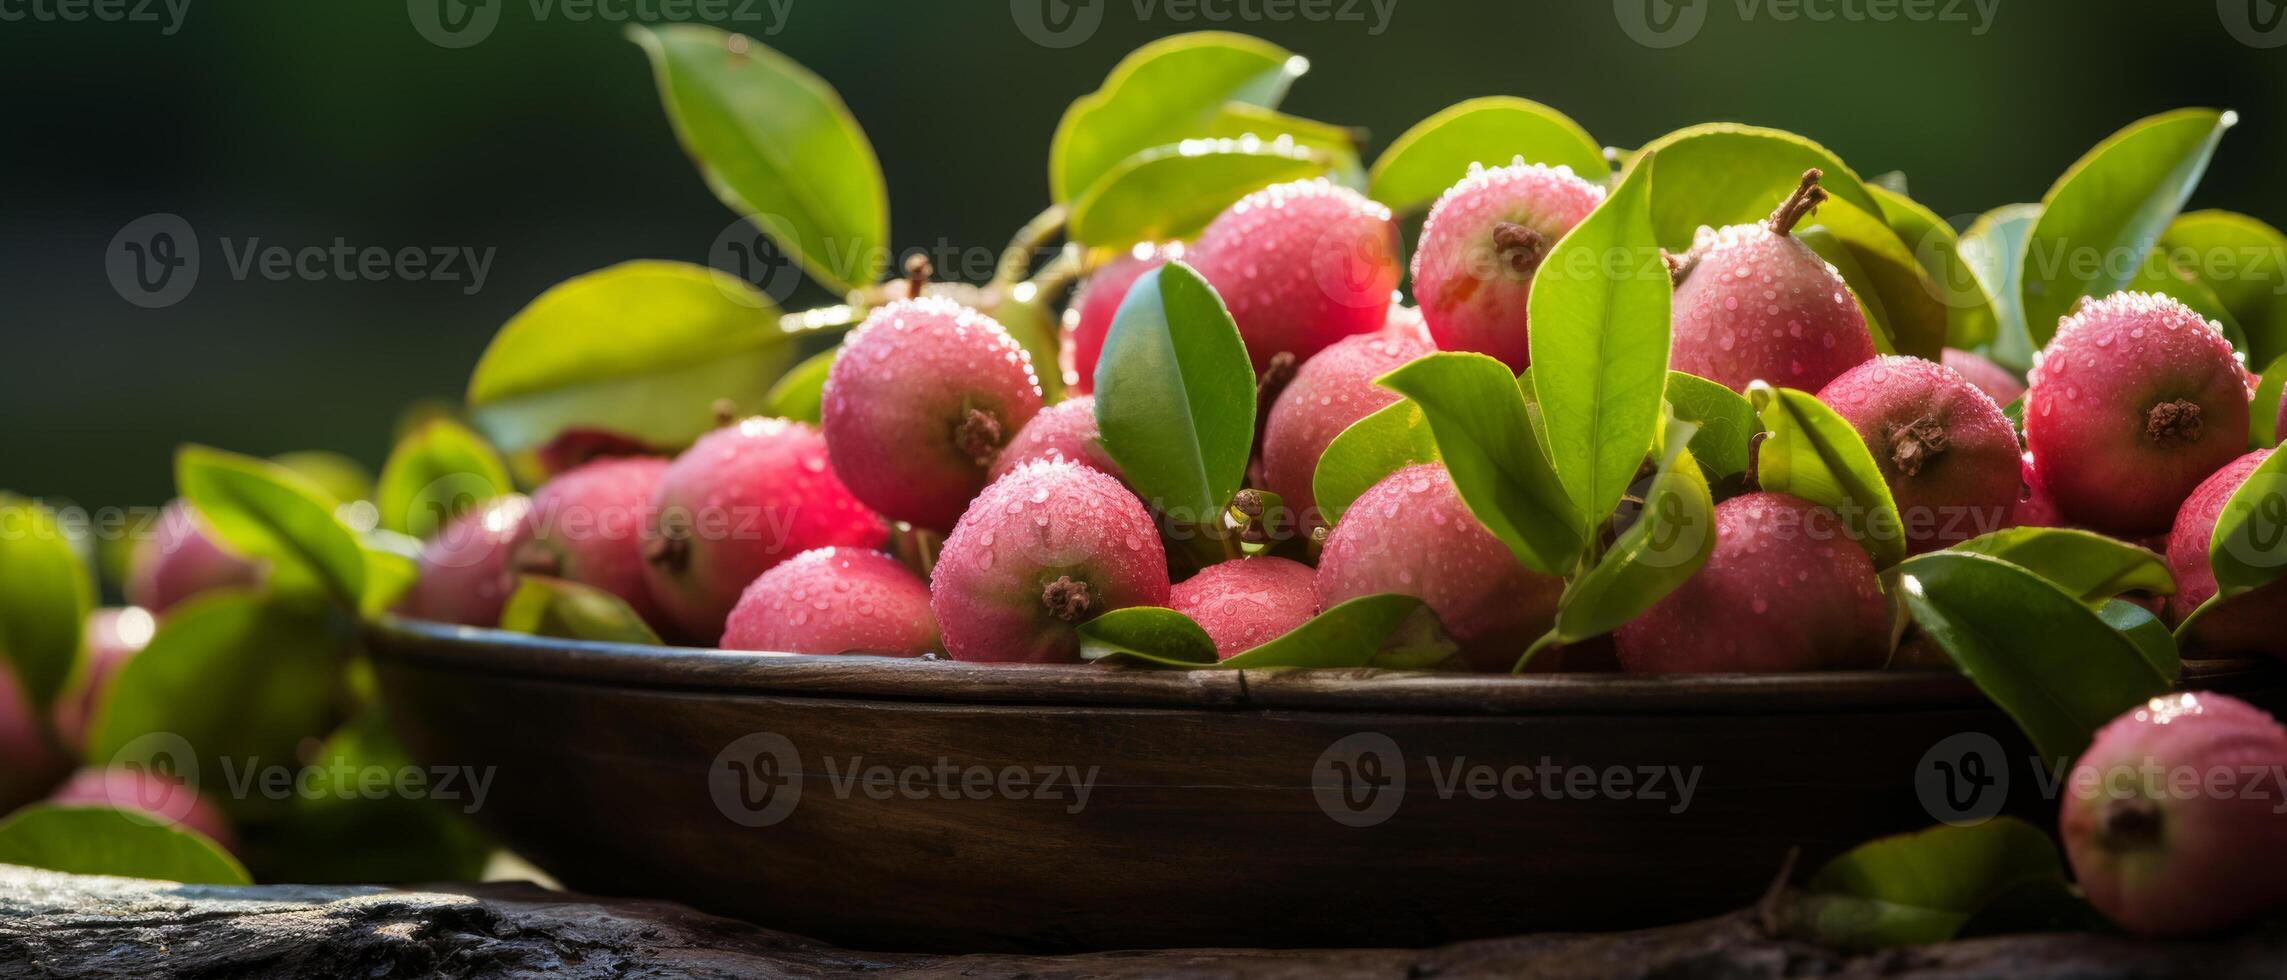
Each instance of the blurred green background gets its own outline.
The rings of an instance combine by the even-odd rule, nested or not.
[[[642,54],[622,37],[623,19],[689,19],[675,0],[411,0],[194,0],[171,35],[164,0],[125,0],[158,22],[67,22],[40,16],[33,0],[7,0],[0,23],[0,83],[9,95],[1,165],[10,197],[1,226],[0,487],[92,505],[152,503],[171,493],[170,450],[189,440],[260,454],[324,446],[378,465],[401,407],[419,397],[457,398],[479,351],[502,321],[552,282],[631,257],[702,261],[733,216],[708,193],[670,135]],[[1824,142],[1865,175],[1902,169],[1915,196],[1947,216],[2033,199],[2088,146],[2136,117],[2179,105],[2222,105],[2243,113],[2192,206],[2226,206],[2287,223],[2287,49],[2240,42],[2287,42],[2287,26],[2263,37],[2245,26],[2279,14],[2271,0],[2092,2],[1814,0],[1804,8],[1763,0],[1494,3],[1118,0],[933,3],[723,0],[721,23],[784,51],[837,85],[869,133],[889,177],[896,244],[998,246],[1046,201],[1045,151],[1059,113],[1135,45],[1164,34],[1219,28],[1263,35],[1312,59],[1286,110],[1367,129],[1369,156],[1417,119],[1470,95],[1521,94],[1565,110],[1605,143],[1630,146],[1694,121],[1737,120],[1792,129]],[[495,250],[481,290],[462,282],[233,278],[222,247],[332,245]],[[112,289],[104,254],[121,227],[156,211],[181,215],[195,230],[203,257],[196,287],[173,306],[143,310]],[[453,50],[429,42],[414,24],[441,11],[498,16],[482,42]],[[1650,48],[1623,29],[1632,3],[1700,25],[1684,44]],[[1097,25],[1042,46],[1024,30],[1043,16]]]

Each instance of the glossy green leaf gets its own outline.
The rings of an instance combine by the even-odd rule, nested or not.
[[[377,616],[395,606],[417,581],[419,574],[418,558],[420,542],[393,532],[375,531],[361,543],[366,569],[366,586],[358,604],[359,615],[370,617]]]
[[[1592,525],[1611,513],[1651,451],[1668,373],[1671,277],[1653,236],[1648,205],[1657,165],[1649,155],[1639,161],[1604,202],[1559,240],[1535,272],[1529,295],[1529,342],[1536,399],[1542,410],[1551,462],[1578,513]]]
[[[1623,507],[1622,515],[1632,520],[1591,570],[1568,584],[1561,598],[1555,624],[1555,643],[1573,643],[1610,633],[1646,610],[1694,575],[1712,554],[1716,542],[1713,497],[1707,481],[1687,447],[1696,433],[1694,424],[1672,418],[1667,422],[1662,463],[1645,490],[1642,505]]]
[[[1679,253],[1691,246],[1697,227],[1760,223],[1798,186],[1803,172],[1814,167],[1823,171],[1822,186],[1835,202],[1847,203],[1865,215],[1882,215],[1881,206],[1852,170],[1822,146],[1803,137],[1780,130],[1730,123],[1712,123],[1688,127],[1661,137],[1641,149],[1632,161],[1657,153],[1663,176],[1652,189],[1650,209],[1660,246]]]
[[[142,764],[180,773],[190,782],[212,789],[223,786],[229,772],[246,773],[250,764],[293,765],[301,740],[322,735],[332,727],[342,662],[354,637],[348,617],[333,609],[301,607],[284,598],[238,590],[216,590],[169,610],[146,648],[121,668],[91,730],[87,756],[115,765]],[[216,800],[239,810],[273,802],[260,795],[218,794]]]
[[[1115,247],[1135,242],[1189,238],[1205,227],[1215,216],[1247,194],[1273,184],[1320,175],[1331,169],[1331,159],[1294,143],[1245,137],[1233,139],[1201,139],[1145,150],[1117,164],[1073,203],[1067,231],[1072,240],[1089,245]]]
[[[50,508],[37,503],[0,494],[0,669],[11,669],[30,703],[42,709],[51,704],[77,669],[82,647],[82,628],[96,600],[94,580]]]
[[[352,604],[365,592],[365,561],[354,534],[336,515],[337,502],[318,485],[276,463],[194,445],[179,449],[175,462],[177,487],[224,542],[243,554],[291,567],[282,574],[307,573],[336,599]]]
[[[1252,447],[1255,417],[1255,378],[1246,349],[1228,310],[1207,281],[1179,260],[1145,273],[1131,288],[1115,315],[1096,371],[1094,395],[1101,444],[1139,495],[1177,524],[1204,525],[1218,520],[1242,484]]]
[[[2099,615],[2113,630],[2129,640],[2152,667],[2174,680],[2180,679],[2181,659],[2179,647],[2171,630],[2152,611],[2137,603],[2122,599],[2110,599],[2102,603],[2097,610]]]
[[[569,428],[589,428],[621,433],[653,445],[685,445],[714,426],[715,403],[726,399],[742,412],[753,411],[793,357],[792,334],[781,327],[777,306],[745,282],[713,269],[684,263],[646,260],[624,263],[567,280],[548,290],[509,320],[482,355],[466,394],[477,424],[503,452],[515,453],[540,446]]]
[[[1307,61],[1267,41],[1232,33],[1196,32],[1163,38],[1138,48],[1116,65],[1100,88],[1074,101],[1060,120],[1050,146],[1050,188],[1055,201],[1072,203],[1123,161],[1142,151],[1203,136],[1229,101],[1275,108],[1293,79],[1308,69]]]
[[[822,416],[822,390],[833,363],[840,350],[838,346],[820,352],[802,361],[775,382],[765,395],[758,414],[767,416],[785,418],[813,425],[819,424]]]
[[[2022,270],[2027,241],[2041,212],[2039,204],[2008,205],[1980,215],[1962,235],[1958,252],[1992,298],[1997,332],[1987,355],[1997,362],[2022,374],[2031,366],[2034,348],[2025,319],[2022,297]]]
[[[500,630],[567,639],[661,645],[661,639],[626,602],[608,592],[568,580],[525,574],[504,606],[499,625]]]
[[[1670,372],[1665,397],[1676,417],[1695,426],[1689,449],[1697,464],[1709,479],[1727,479],[1745,474],[1750,466],[1752,439],[1763,428],[1751,402],[1725,385],[1683,372]]]
[[[2144,650],[2071,594],[2026,569],[1988,555],[1945,550],[1912,558],[1898,566],[1900,590],[1914,621],[1994,703],[2012,717],[2046,759],[2076,756],[2095,731],[2123,712],[2170,689],[2173,675],[2150,662]]]
[[[1241,669],[1281,667],[1304,668],[1354,668],[1374,665],[1390,639],[1417,614],[1426,614],[1426,608],[1417,597],[1397,594],[1378,594],[1353,598],[1332,607],[1276,638],[1222,661],[1223,667]]]
[[[1532,424],[1516,377],[1498,360],[1474,353],[1439,353],[1415,360],[1380,378],[1379,383],[1413,400],[1428,419],[1441,458],[1467,508],[1528,567],[1547,574],[1569,574],[1585,547],[1584,522],[1552,467]]]
[[[17,811],[0,824],[0,863],[85,875],[104,875],[194,884],[243,885],[253,882],[244,867],[223,848],[196,832],[156,820],[144,814],[100,806],[64,806],[40,804]]]
[[[2283,354],[2262,371],[2255,394],[2251,402],[2250,435],[2252,448],[2267,449],[2278,446],[2287,435],[2278,429],[2283,392],[2287,392],[2287,354]]]
[[[449,419],[432,419],[398,442],[383,467],[377,495],[382,528],[425,540],[453,520],[476,506],[515,490],[504,460],[477,433]]]
[[[1313,480],[1314,501],[1324,525],[1334,526],[1356,498],[1387,476],[1408,465],[1437,461],[1436,443],[1424,414],[1409,400],[1399,400],[1352,424],[1330,442],[1318,461]]]
[[[2265,364],[2287,357],[2287,235],[2265,222],[2243,214],[2219,210],[2205,210],[2179,215],[2162,234],[2158,244],[2174,265],[2192,273],[2218,296],[2245,331],[2250,364]]]
[[[1961,252],[1958,234],[1946,221],[1901,191],[1870,184],[1868,188],[1882,208],[1882,218],[1918,261],[1945,310],[1948,323],[1944,345],[1967,350],[1992,342],[1998,334],[1998,321],[1993,300]]]
[[[2105,296],[2130,284],[2165,229],[2173,222],[2205,170],[2224,131],[2236,123],[2236,113],[2188,108],[2141,119],[2100,142],[2061,176],[2044,198],[2043,209],[2028,238],[2021,283],[2025,319],[2035,348],[2045,346],[2061,319],[2082,296]]]
[[[2000,530],[1954,545],[1952,550],[1990,555],[2018,565],[2046,579],[2092,606],[2100,606],[2124,592],[2144,591],[2165,595],[2175,592],[2175,584],[2164,557],[2119,539],[2079,529],[2028,526]]]
[[[1495,168],[1516,161],[1568,167],[1590,182],[1600,182],[1611,170],[1600,145],[1569,117],[1538,103],[1508,95],[1471,99],[1446,108],[1414,125],[1392,142],[1374,163],[1369,177],[1368,196],[1400,212],[1424,208],[1466,176],[1473,163]]]
[[[1895,502],[1869,449],[1848,422],[1809,393],[1793,389],[1773,389],[1759,382],[1749,390],[1769,437],[1761,444],[1757,457],[1758,481],[1763,489],[1797,496],[1835,511],[1882,569],[1895,564],[1907,554],[1903,527]]]
[[[888,261],[888,200],[880,165],[862,129],[830,85],[794,61],[747,36],[697,24],[631,25],[626,33],[650,58],[660,93],[675,134],[716,196],[778,243],[813,278],[840,293],[875,282]]]
[[[373,477],[360,463],[341,454],[329,451],[315,450],[286,453],[273,457],[271,461],[303,476],[324,490],[331,499],[340,502],[349,502],[375,499],[375,486]]]
[[[1793,933],[1828,946],[1857,949],[1926,944],[1950,940],[1982,910],[2027,886],[2064,884],[2064,868],[2056,847],[2041,830],[2014,817],[2003,817],[1973,825],[1945,826],[1874,840],[1832,859],[1810,879],[1798,904]]]
[[[2287,569],[2287,453],[2274,452],[2253,470],[2220,510],[2212,535],[2209,553],[2219,599],[2226,599],[2255,590],[2279,578]]]
[[[1082,660],[1092,662],[1107,659],[1186,669],[1215,666],[1219,660],[1213,640],[1193,619],[1173,609],[1144,606],[1111,610],[1078,626]]]

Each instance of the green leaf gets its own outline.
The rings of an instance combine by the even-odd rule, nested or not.
[[[1517,379],[1500,361],[1475,353],[1439,353],[1417,359],[1380,378],[1379,383],[1415,401],[1428,420],[1441,458],[1467,508],[1528,567],[1547,574],[1568,574],[1587,545],[1582,533],[1585,524],[1550,463],[1532,426]]]
[[[2217,585],[2218,601],[2248,593],[2277,579],[2287,568],[2287,452],[2273,452],[2253,470],[2222,506],[2212,533],[2209,554]]]
[[[1940,358],[1949,330],[1949,315],[1940,286],[1924,270],[1917,255],[1886,222],[1881,214],[1862,211],[1846,203],[1831,203],[1819,208],[1799,237],[1836,267],[1869,317],[1877,344],[1885,351],[1936,360]]]
[[[2277,430],[2283,393],[2287,388],[2287,354],[2283,354],[2263,370],[2250,409],[2251,413],[2250,428],[2252,448],[2267,449],[2278,446],[2287,435]]]
[[[338,502],[349,502],[374,499],[375,490],[373,478],[362,465],[346,456],[331,451],[316,450],[285,453],[272,457],[271,461],[300,474],[326,491],[328,496]]]
[[[429,420],[400,441],[392,451],[383,468],[377,496],[382,528],[426,540],[468,510],[515,489],[504,461],[478,434],[450,419],[441,418]]]
[[[366,567],[366,589],[357,606],[361,617],[375,617],[395,606],[417,581],[419,575],[418,558],[421,542],[392,532],[383,530],[373,532],[361,545]]]
[[[1200,139],[1142,151],[1113,167],[1073,204],[1067,231],[1072,240],[1089,245],[1115,247],[1135,242],[1187,238],[1196,234],[1228,206],[1256,190],[1275,184],[1324,174],[1332,162],[1317,152],[1286,141],[1267,141],[1246,137],[1234,139]]]
[[[354,533],[337,518],[335,501],[320,486],[275,463],[195,445],[179,449],[176,458],[177,487],[224,542],[244,555],[268,559],[312,576],[336,599],[353,605],[365,592],[365,562]]]
[[[2170,689],[2173,675],[2150,661],[2143,649],[2072,595],[2026,569],[1987,555],[1945,550],[1912,558],[1899,566],[1900,590],[1915,622],[1992,701],[2015,720],[2046,758],[2078,755],[2096,730],[2123,712]]]
[[[626,602],[611,593],[571,581],[536,575],[523,575],[504,606],[499,628],[506,631],[566,639],[661,645],[661,639]]]
[[[1882,215],[1881,206],[1851,169],[1824,147],[1801,136],[1779,130],[1729,123],[1712,123],[1688,127],[1660,137],[1637,152],[1634,162],[1656,153],[1665,176],[1652,188],[1650,211],[1660,246],[1680,253],[1692,244],[1697,227],[1761,223],[1798,186],[1803,172],[1814,167],[1824,171],[1821,186],[1832,196],[1828,205],[1846,203],[1865,215]]]
[[[5,661],[34,707],[46,709],[55,699],[78,668],[82,646],[82,630],[95,601],[95,582],[50,509],[36,502],[0,495],[0,661]]]
[[[2059,322],[2082,296],[2103,296],[2122,289],[2134,281],[2149,252],[2176,217],[2205,170],[2224,131],[2236,123],[2237,114],[2209,109],[2184,109],[2140,119],[2098,144],[2062,175],[2045,196],[2042,211],[2027,240],[2021,287],[2025,319],[2035,348],[2045,346]]]
[[[2175,583],[2164,558],[2148,550],[2111,537],[2079,529],[2040,527],[2019,527],[1992,532],[1953,546],[1952,550],[1989,555],[2015,564],[2043,577],[2087,604],[2100,607],[2116,596],[2126,592],[2145,591],[2163,595],[2174,593]]]
[[[2211,288],[2245,331],[2250,364],[2265,364],[2287,357],[2287,234],[2256,218],[2223,210],[2205,210],[2179,215],[2162,234],[2158,245],[2176,266],[2188,270]]]
[[[1962,236],[1958,252],[1993,300],[1997,334],[1987,355],[1997,362],[2022,374],[2031,365],[2034,348],[2026,322],[2022,300],[2022,270],[2027,241],[2042,211],[2038,204],[2007,205],[1981,215]]]
[[[1578,511],[1591,526],[1610,514],[1648,456],[1661,415],[1669,352],[1671,276],[1653,236],[1648,209],[1655,163],[1648,154],[1633,167],[1612,194],[1556,244],[1535,273],[1529,294],[1530,348],[1533,384],[1542,411],[1552,465]]]
[[[482,875],[491,847],[464,816],[478,804],[478,786],[490,790],[489,776],[463,774],[452,783],[432,782],[434,770],[418,767],[399,743],[380,707],[371,705],[325,740],[307,765],[323,778],[297,781],[290,809],[245,846],[247,860],[261,879],[311,883],[473,880]],[[384,781],[378,793],[369,779]]]
[[[1307,70],[1307,60],[1260,39],[1224,32],[1199,32],[1171,36],[1142,46],[1117,64],[1099,89],[1074,101],[1061,119],[1050,146],[1051,195],[1059,202],[1073,202],[1123,161],[1144,150],[1202,136],[1229,101],[1275,108],[1291,81]]]
[[[813,278],[840,293],[875,282],[888,259],[888,200],[880,165],[862,130],[832,86],[797,63],[749,37],[698,24],[631,25],[626,35],[648,55],[674,133],[716,196],[778,243]]]
[[[1946,346],[1967,350],[1992,342],[1998,334],[1998,320],[1991,296],[1962,253],[1958,234],[1946,221],[1900,191],[1870,184],[1868,190],[1882,207],[1882,215],[1900,242],[1907,246],[1921,266],[1947,313]]]
[[[1151,665],[1184,668],[1210,667],[1219,663],[1215,643],[1197,623],[1183,613],[1168,608],[1143,606],[1111,610],[1078,626],[1082,659],[1091,662],[1104,659],[1129,660]]]
[[[2174,680],[2180,679],[2181,659],[2179,647],[2170,628],[2147,608],[2124,599],[2109,599],[2097,608],[2098,614],[2110,627],[2130,641],[2152,667]]]
[[[1694,424],[1672,418],[1666,424],[1663,459],[1632,522],[1591,570],[1568,584],[1558,606],[1554,642],[1570,644],[1609,633],[1645,611],[1694,575],[1712,554],[1716,542],[1712,492],[1687,446],[1695,436]]]
[[[1102,446],[1140,496],[1179,524],[1204,525],[1218,520],[1242,484],[1252,447],[1255,416],[1255,377],[1245,346],[1227,309],[1210,285],[1189,266],[1177,260],[1143,274],[1129,290],[1108,332],[1096,375],[1095,406]]]
[[[1506,95],[1471,99],[1441,110],[1402,133],[1376,160],[1370,173],[1368,196],[1400,212],[1426,207],[1466,176],[1473,163],[1495,168],[1521,158],[1524,162],[1568,167],[1589,182],[1600,182],[1611,171],[1600,145],[1573,120],[1542,104]]]
[[[1330,442],[1320,457],[1313,478],[1313,497],[1324,524],[1333,527],[1356,498],[1387,476],[1408,465],[1437,461],[1436,444],[1424,415],[1411,400],[1399,400],[1350,425]]]
[[[813,425],[819,424],[821,417],[822,390],[831,367],[840,350],[837,346],[815,354],[796,365],[774,383],[765,395],[759,413],[766,416],[785,418]]]
[[[1762,427],[1751,402],[1725,385],[1683,372],[1669,372],[1665,398],[1676,417],[1697,427],[1689,448],[1695,461],[1711,479],[1727,479],[1745,474],[1751,463],[1751,442]]]
[[[1390,639],[1417,614],[1427,615],[1425,605],[1413,595],[1377,594],[1354,598],[1331,607],[1284,634],[1223,661],[1224,668],[1247,669],[1278,667],[1309,668],[1354,668],[1374,665]]]
[[[1769,437],[1758,450],[1758,480],[1763,489],[1797,496],[1835,511],[1851,530],[1853,539],[1866,548],[1879,568],[1887,568],[1904,558],[1907,546],[1896,504],[1869,449],[1848,422],[1810,394],[1795,389],[1773,388],[1758,382],[1749,390]]]
[[[1809,880],[1799,910],[1798,924],[1806,938],[1835,947],[1857,949],[1926,944],[1949,940],[1984,909],[2022,888],[2064,884],[2064,868],[2055,846],[2042,831],[2014,817],[2003,817],[1968,826],[1945,826],[1874,840],[1832,859]]]
[[[193,784],[221,787],[229,772],[245,772],[250,764],[295,764],[298,743],[330,730],[343,656],[353,639],[348,618],[328,608],[302,608],[280,597],[237,590],[216,590],[168,611],[147,647],[120,669],[91,729],[87,757],[116,765],[138,763],[173,769]],[[261,798],[236,796],[218,800],[234,807],[261,806]]]
[[[570,279],[546,291],[507,322],[482,354],[466,396],[477,423],[503,451],[514,453],[540,446],[568,428],[592,428],[623,434],[652,445],[684,445],[714,426],[714,403],[727,399],[742,412],[754,409],[792,358],[792,335],[781,329],[778,307],[747,283],[719,271],[685,263],[646,260],[625,263]]]
[[[1349,127],[1290,115],[1257,105],[1235,101],[1226,103],[1196,137],[1200,139],[1238,139],[1249,135],[1267,143],[1285,138],[1300,147],[1313,151],[1330,164],[1338,181],[1362,191],[1364,187],[1364,170],[1358,156],[1359,131]]]
[[[0,823],[0,863],[85,875],[104,875],[195,884],[244,885],[253,883],[245,868],[218,844],[191,830],[157,821],[144,814],[99,806],[64,806],[41,804],[21,809]]]

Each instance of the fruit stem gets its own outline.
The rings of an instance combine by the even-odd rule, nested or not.
[[[1824,173],[1816,167],[1805,171],[1797,188],[1781,203],[1768,220],[1768,226],[1774,233],[1788,234],[1798,222],[1827,200],[1829,194],[1818,184]]]
[[[924,253],[916,252],[907,257],[904,266],[908,288],[908,298],[920,298],[934,275],[933,265]]]
[[[2195,403],[2182,398],[2154,405],[2148,412],[2146,434],[2149,439],[2164,447],[2192,444],[2200,439],[2202,427],[2202,409]]]
[[[1525,673],[1528,666],[1535,656],[1550,647],[1557,645],[1559,641],[1559,632],[1554,627],[1533,642],[1516,661],[1511,671],[1512,675]]]
[[[1066,622],[1076,622],[1088,612],[1092,604],[1089,586],[1086,582],[1077,580],[1067,575],[1060,575],[1057,579],[1043,587],[1042,598],[1043,605],[1057,618]]]
[[[1035,295],[1045,302],[1052,302],[1066,290],[1087,271],[1079,248],[1068,246],[1026,282],[1034,287]]]
[[[1934,416],[1924,415],[1907,424],[1893,427],[1889,433],[1892,444],[1892,461],[1900,473],[1909,477],[1916,476],[1928,464],[1947,450],[1950,440],[1942,426]]]
[[[1495,224],[1492,235],[1496,251],[1515,273],[1530,276],[1545,257],[1548,247],[1547,239],[1537,231],[1519,223],[1504,221]]]
[[[1069,212],[1064,204],[1055,204],[1035,216],[1017,231],[1001,255],[994,280],[995,284],[1012,285],[1023,280],[1031,269],[1035,254],[1048,242],[1064,231]]]

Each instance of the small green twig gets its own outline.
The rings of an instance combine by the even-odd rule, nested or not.
[[[1019,229],[1001,255],[994,280],[998,284],[1013,284],[1024,280],[1032,268],[1034,255],[1047,243],[1063,233],[1069,212],[1064,204],[1055,204],[1041,212]]]

